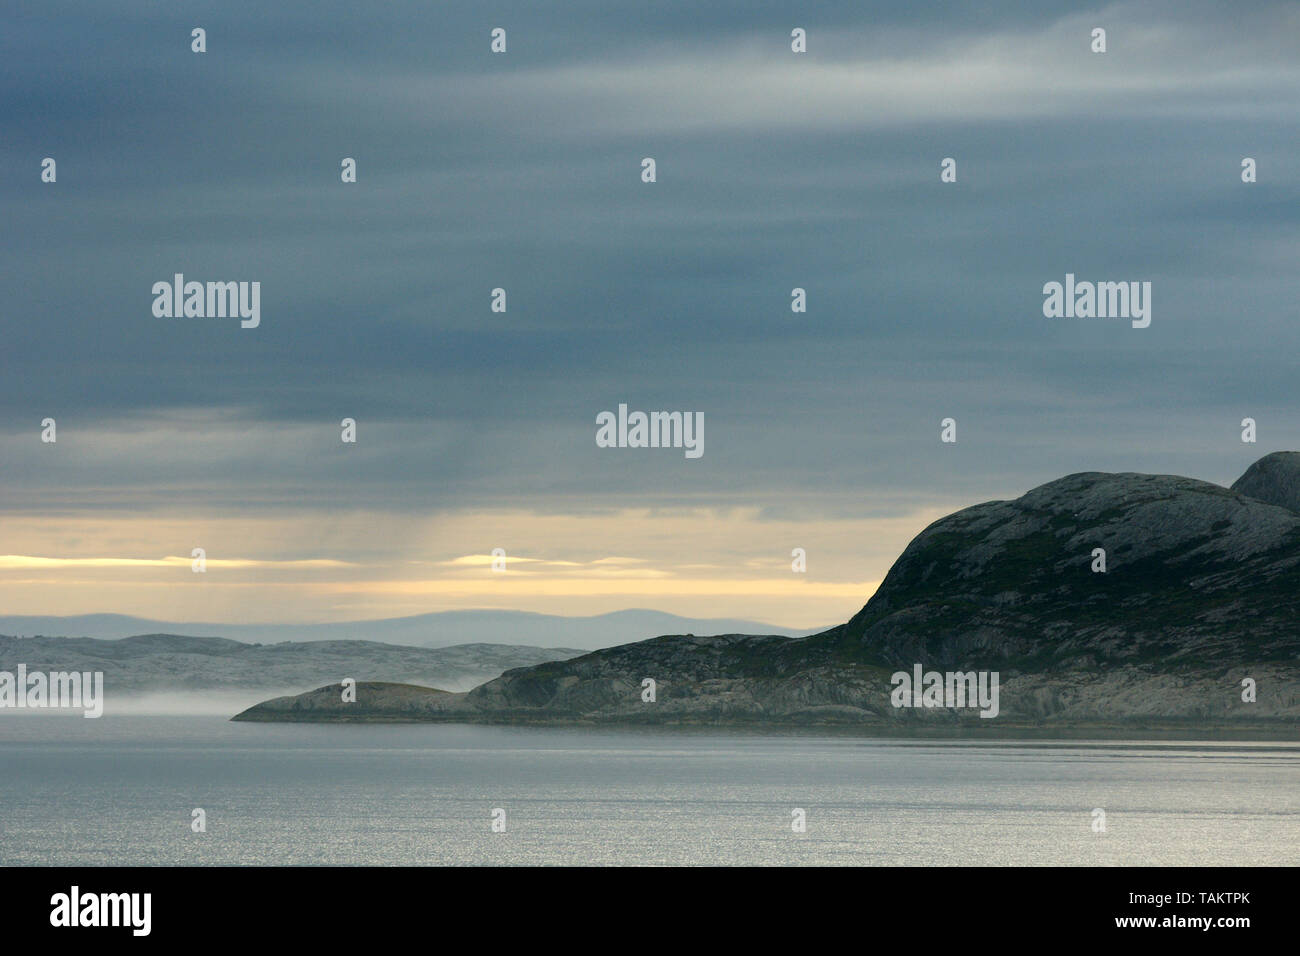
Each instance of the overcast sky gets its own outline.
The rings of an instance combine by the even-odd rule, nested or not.
[[[909,538],[941,514],[1082,470],[1179,473],[1227,484],[1267,451],[1300,448],[1295,355],[1300,351],[1300,7],[1293,3],[993,3],[655,2],[293,4],[291,9],[116,2],[11,4],[0,32],[3,349],[0,360],[0,556],[0,603],[9,614],[117,612],[231,622],[336,620],[489,605],[580,615],[633,606],[812,626],[841,620],[860,607]],[[703,412],[706,452],[597,448],[594,417],[619,407]],[[151,286],[180,272],[188,279],[260,281],[262,322],[153,316]],[[1152,321],[1044,318],[1042,286],[1069,273],[1082,280],[1151,281]],[[508,553],[507,573],[493,574],[482,557],[498,546]],[[1257,419],[1259,444],[1242,444],[1240,421]],[[209,571],[190,573],[191,548],[206,548]],[[790,572],[793,547],[808,550],[808,574]],[[358,421],[357,444],[340,442],[341,418]],[[807,289],[808,312],[791,313],[791,288]],[[940,183],[942,158],[957,159],[957,183]],[[957,419],[957,444],[939,442],[944,417]],[[492,28],[507,30],[507,53],[489,52]],[[357,159],[357,183],[340,182],[342,158]],[[207,53],[191,53],[191,28],[207,30]],[[1241,182],[1242,157],[1257,160],[1258,183]],[[507,289],[508,312],[489,310],[492,288]],[[43,418],[57,420],[57,444],[39,441]],[[42,158],[57,160],[57,183],[40,182]],[[807,54],[790,51],[793,28],[807,30]],[[1107,53],[1090,52],[1093,28],[1107,30]],[[641,182],[642,158],[656,159],[657,183]]]

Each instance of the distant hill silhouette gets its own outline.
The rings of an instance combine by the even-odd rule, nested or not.
[[[591,650],[639,640],[656,634],[742,632],[806,636],[824,628],[792,629],[746,620],[688,618],[652,610],[632,609],[585,617],[570,617],[527,612],[484,609],[440,612],[414,616],[354,622],[294,625],[244,625],[170,622],[112,614],[98,614],[63,617],[0,616],[0,634],[87,637],[110,639],[153,633],[205,637],[222,637],[257,643],[275,643],[283,641],[363,640],[422,647],[439,647],[475,643],[493,643],[539,647],[558,646]]]
[[[421,648],[366,641],[321,641],[257,645],[221,638],[158,634],[146,634],[115,640],[51,637],[19,638],[0,636],[0,670],[14,672],[18,664],[26,664],[29,672],[73,671],[103,672],[109,703],[125,695],[257,689],[261,691],[307,688],[348,677],[360,681],[408,680],[464,691],[509,669],[582,654],[580,649],[544,648],[498,644],[475,644],[438,648]]]

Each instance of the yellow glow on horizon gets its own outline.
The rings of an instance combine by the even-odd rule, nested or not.
[[[0,570],[84,568],[138,568],[161,567],[189,567],[194,558],[179,556],[169,556],[159,559],[147,559],[112,557],[89,558],[62,558],[22,555],[0,555]],[[354,563],[328,559],[312,559],[281,561],[250,559],[204,559],[207,566],[214,568],[340,568],[355,567]]]
[[[938,515],[938,510],[843,518],[806,516],[775,517],[760,508],[654,510],[641,508],[599,513],[501,510],[415,515],[366,510],[191,514],[175,510],[13,515],[5,519],[0,560],[0,611],[7,615],[45,616],[114,613],[178,622],[307,624],[386,618],[450,610],[507,609],[580,617],[632,608],[650,608],[689,617],[744,619],[797,629],[841,623],[862,607],[907,542]],[[204,547],[207,573],[191,574],[193,547]],[[791,549],[807,550],[806,574],[791,569]],[[494,548],[506,551],[506,572],[491,571]]]

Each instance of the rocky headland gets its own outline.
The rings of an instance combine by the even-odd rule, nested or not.
[[[1011,500],[981,503],[940,519],[913,539],[866,605],[846,623],[802,639],[762,635],[664,636],[507,672],[463,694],[430,695],[420,690],[385,692],[382,717],[434,721],[780,728],[841,728],[867,733],[1067,733],[1300,737],[1300,453],[1283,452],[1259,460],[1230,489],[1181,476],[1094,472],[1068,475]],[[997,672],[1000,698],[995,720],[968,706],[897,707],[891,675],[919,666],[926,672]],[[364,685],[355,704],[343,704],[337,686],[266,702],[237,715],[237,720],[368,719]],[[407,694],[409,707],[397,708],[391,693]]]

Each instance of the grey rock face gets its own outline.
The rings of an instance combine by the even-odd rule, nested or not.
[[[1277,452],[1266,456],[1253,464],[1231,487],[1232,491],[1300,513],[1300,452]]]
[[[992,502],[968,508],[932,524],[907,547],[869,603],[840,630],[837,641],[852,656],[892,666],[915,662],[942,667],[1013,666],[1029,671],[1094,668],[1102,664],[1231,665],[1247,660],[1296,662],[1300,638],[1300,515],[1205,482],[1174,476],[1085,473],[1050,482],[1013,501]],[[1093,572],[1093,550],[1105,551],[1106,572]]]

